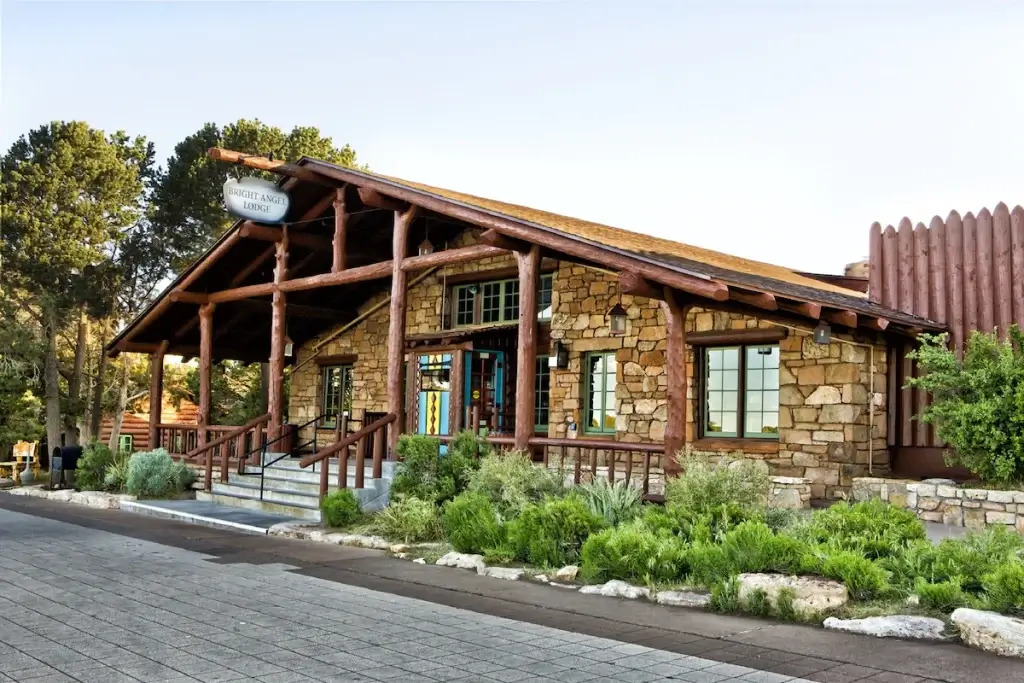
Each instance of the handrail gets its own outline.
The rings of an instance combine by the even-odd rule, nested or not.
[[[319,489],[319,499],[322,503],[327,494],[328,486],[330,457],[336,453],[340,453],[338,463],[338,488],[347,488],[347,474],[349,447],[355,444],[361,444],[357,448],[355,468],[355,489],[363,488],[365,472],[365,439],[373,435],[378,434],[374,441],[372,460],[374,478],[380,478],[384,451],[384,439],[386,435],[386,427],[397,420],[396,413],[390,413],[314,454],[300,459],[301,469],[321,461]]]
[[[300,460],[300,467],[305,468],[312,464],[320,461],[333,455],[339,451],[356,443],[361,439],[371,434],[375,431],[396,421],[397,416],[394,412],[389,414],[366,426],[358,431],[312,455],[306,456]]]
[[[283,459],[291,456],[293,452],[312,443],[315,450],[318,439],[318,423],[327,415],[324,413],[300,425],[296,426],[292,432],[288,434],[283,433],[273,440],[262,444],[257,450],[261,452],[260,463],[260,500],[263,500],[265,491],[265,473],[268,468]],[[292,447],[292,449],[269,462],[266,462],[266,455],[271,444],[280,441],[293,434],[297,437],[300,431],[310,425],[314,426],[313,440]],[[348,418],[339,418],[340,425]],[[252,453],[246,453],[246,458]]]
[[[270,420],[271,414],[267,413],[247,423],[220,437],[197,448],[190,452],[185,454],[184,459],[191,459],[205,451],[221,445],[242,434]]]
[[[614,451],[632,451],[648,453],[665,453],[665,443],[649,443],[627,442],[613,440],[595,439],[536,437],[532,437],[528,440],[530,445],[543,446],[552,446],[573,447]]]

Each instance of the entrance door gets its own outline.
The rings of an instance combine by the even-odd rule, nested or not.
[[[450,411],[452,360],[452,353],[440,353],[418,356],[418,410],[417,433],[438,436],[450,434]]]
[[[503,413],[505,370],[505,354],[501,351],[474,350],[466,352],[465,395],[464,403],[467,413],[466,425],[479,431],[504,431],[508,421]],[[474,406],[479,408],[479,425],[471,425]]]

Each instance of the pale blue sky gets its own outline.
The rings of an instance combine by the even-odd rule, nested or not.
[[[290,2],[68,3],[3,1],[0,139],[4,149],[20,134],[50,119],[82,119],[99,128],[145,134],[155,142],[162,161],[177,142],[205,122],[255,118],[284,127],[314,124],[338,143],[349,142],[375,171],[542,208],[797,268],[834,272],[867,254],[867,232],[871,221],[896,222],[903,215],[926,222],[932,215],[1024,201],[1024,2],[754,2],[369,3]]]

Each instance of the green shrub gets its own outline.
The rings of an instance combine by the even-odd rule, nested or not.
[[[1006,562],[1024,554],[1024,539],[1019,534],[1002,527],[988,528],[983,533],[970,533],[960,539],[944,539],[936,548],[932,574],[934,580],[943,581],[957,578],[962,584],[963,589],[976,594],[983,589],[985,577]]]
[[[964,592],[959,581],[955,580],[932,583],[920,577],[915,586],[915,593],[918,597],[922,606],[931,609],[947,613],[951,612],[957,608],[970,604],[968,597]]]
[[[520,559],[541,567],[559,567],[577,562],[582,545],[592,533],[599,531],[604,525],[604,520],[591,512],[582,500],[574,496],[527,505],[522,514],[509,528],[510,539]]]
[[[360,501],[351,489],[346,488],[333,491],[323,498],[320,506],[323,522],[330,527],[346,527],[361,519],[362,514]]]
[[[938,577],[935,573],[935,560],[937,553],[937,547],[929,540],[917,540],[911,542],[900,552],[881,558],[878,562],[880,566],[890,573],[890,580],[893,585],[906,590],[912,590],[918,579],[922,578],[929,581],[942,580],[950,577]]]
[[[741,605],[739,597],[739,584],[736,577],[728,577],[730,578],[717,580],[712,586],[709,598],[709,608],[716,612],[731,613],[740,611]]]
[[[763,513],[763,521],[776,533],[784,531],[789,529],[801,521],[803,518],[799,511],[789,508],[767,508]]]
[[[756,616],[763,617],[771,616],[773,611],[771,603],[764,589],[758,588],[751,591],[747,596],[743,604],[744,611]]]
[[[390,491],[394,497],[410,496],[440,504],[455,497],[466,488],[471,474],[479,464],[472,454],[472,445],[476,439],[471,433],[462,433],[450,444],[445,454],[441,454],[439,440],[423,435],[403,435],[399,440],[397,451],[401,461],[396,468]]]
[[[730,563],[724,551],[720,545],[704,542],[698,542],[691,545],[687,553],[687,562],[689,569],[688,582],[696,585],[709,587],[714,585],[732,573]]]
[[[839,550],[830,554],[821,565],[821,572],[823,576],[841,581],[846,585],[852,598],[859,600],[866,600],[886,593],[889,589],[888,575],[886,571],[857,552],[845,550]]]
[[[529,503],[539,502],[549,496],[559,495],[565,490],[558,473],[534,464],[529,455],[518,451],[510,451],[490,454],[480,460],[479,468],[470,475],[467,490],[485,495],[505,518],[517,517]]]
[[[795,605],[796,594],[794,589],[788,587],[784,587],[779,590],[776,600],[776,613],[779,618],[786,621],[802,621],[801,617],[796,610]]]
[[[999,566],[984,579],[984,586],[989,607],[994,610],[1007,614],[1024,615],[1024,562],[1015,560],[1006,562]]]
[[[488,496],[482,493],[466,491],[443,505],[442,524],[447,539],[457,551],[465,553],[481,553],[493,548],[498,548],[504,544],[505,534],[500,516]]]
[[[593,582],[603,582],[613,579],[618,579],[648,583],[678,581],[685,575],[687,567],[687,546],[680,538],[670,535],[658,535],[638,520],[618,527],[606,529],[589,537],[582,547],[580,568],[583,579]]]
[[[666,501],[669,506],[678,506],[697,513],[704,512],[731,502],[745,508],[762,509],[766,503],[769,485],[768,471],[763,463],[751,460],[722,458],[716,464],[701,456],[679,457],[682,470],[679,476],[669,479],[666,485]]]
[[[385,537],[407,543],[439,540],[443,536],[438,514],[438,510],[433,501],[420,499],[413,496],[407,496],[393,501],[389,505],[373,516],[372,528]]]
[[[104,489],[108,491],[119,492],[126,489],[128,477],[130,460],[130,456],[126,455],[119,455],[106,470],[104,477]],[[189,487],[185,486],[182,491]],[[192,485],[190,481],[188,485]]]
[[[854,551],[870,559],[874,559],[900,553],[911,541],[926,538],[924,526],[914,513],[877,500],[871,500],[850,505],[842,501],[826,509],[814,512],[808,523],[799,527],[794,533],[802,536],[811,543],[827,543],[831,546]]]
[[[776,572],[793,573],[799,570],[802,558],[807,548],[805,543],[789,536],[776,536],[767,525],[759,521],[745,521],[726,534],[722,542],[721,546],[732,573],[759,572]]]
[[[128,493],[139,497],[158,498],[183,492],[192,482],[195,475],[182,463],[175,463],[165,449],[158,449],[153,451],[134,453],[128,463],[128,472],[125,487]]]
[[[584,501],[592,512],[604,519],[609,526],[614,526],[632,520],[641,513],[643,491],[626,480],[617,480],[614,484],[610,484],[606,479],[596,478],[591,481],[578,486],[574,490]]]
[[[935,426],[937,435],[951,446],[948,463],[963,465],[985,481],[1010,482],[1024,479],[1024,333],[1014,324],[1006,341],[1000,341],[996,335],[974,331],[968,341],[961,362],[947,345],[947,335],[923,335],[918,349],[911,354],[922,371],[921,376],[908,380],[908,386],[923,388],[931,394],[931,401],[919,418]]]
[[[104,480],[107,469],[115,462],[115,454],[105,445],[96,441],[92,441],[84,447],[82,455],[78,462],[75,474],[75,487],[81,491],[105,490]]]

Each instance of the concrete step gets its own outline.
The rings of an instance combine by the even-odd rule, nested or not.
[[[280,467],[278,463],[267,467],[265,473],[267,477],[273,477],[277,479],[319,484],[321,473],[319,468],[315,471],[311,468],[303,469],[296,467]],[[331,484],[337,483],[338,469],[336,464],[328,469],[328,476]],[[355,481],[356,467],[351,464],[346,468],[348,479],[348,484],[352,485]],[[245,476],[259,476],[261,468],[257,466],[247,466],[245,470]],[[364,480],[368,481],[373,478],[372,465],[363,467]],[[393,469],[382,468],[382,479],[390,481],[393,475]]]
[[[290,477],[278,477],[275,470],[269,468],[263,480],[264,490],[271,490],[317,496],[319,495],[319,476],[307,479],[302,479]],[[260,485],[260,478],[258,474],[248,474],[240,475],[232,472],[229,476],[229,484],[251,487],[258,492]],[[389,489],[389,480],[383,479],[375,480],[368,476],[364,480],[364,488],[372,489],[380,493]],[[329,481],[329,490],[335,490],[337,481],[336,476]],[[347,483],[350,488],[354,488],[355,482],[354,475],[350,475]]]
[[[215,490],[211,492],[196,491],[196,500],[212,502],[217,504],[254,510],[317,522],[322,518],[319,508],[315,506],[311,508],[307,506],[290,504],[266,498],[262,501],[257,498],[242,497],[228,493],[219,492]]]
[[[315,510],[319,510],[319,484],[312,488],[294,488],[294,484],[285,489],[273,487],[265,479],[262,495],[262,501],[277,505],[284,505]],[[362,489],[350,488],[360,501],[365,512],[376,511],[388,504],[389,496],[390,482],[385,480],[368,480]],[[218,482],[213,482],[212,493],[229,496],[239,499],[246,499],[260,503],[260,484],[258,478],[248,477],[242,481],[235,480],[226,484]],[[336,487],[330,486],[329,492],[336,491]],[[267,508],[266,512],[277,512],[277,510]]]
[[[285,458],[276,462],[269,466],[270,469],[304,472],[310,472],[314,471],[314,466],[303,468],[299,467],[299,458]],[[397,463],[393,461],[383,461],[381,464],[382,476],[386,478],[392,478]],[[331,458],[329,461],[329,472],[337,473],[339,465],[338,458]],[[367,471],[372,470],[372,459],[367,457],[364,461],[364,467]],[[355,469],[355,458],[349,458],[348,463],[348,469],[351,474]],[[315,464],[315,470],[318,476],[320,469],[322,463]],[[274,458],[268,457],[266,462],[271,462]],[[254,463],[254,468],[259,469]]]

